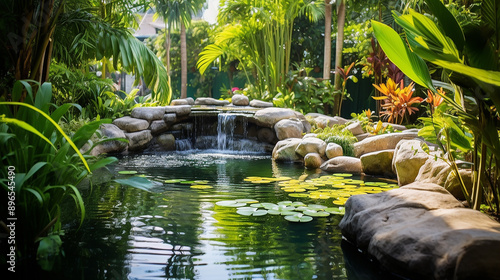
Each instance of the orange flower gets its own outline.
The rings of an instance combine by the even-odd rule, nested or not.
[[[443,88],[439,88],[438,90],[437,88],[438,94],[433,94],[432,91],[428,90],[427,91],[427,97],[425,100],[428,104],[432,105],[433,108],[435,108],[439,106],[443,101],[443,97],[445,94],[445,90],[444,92]]]

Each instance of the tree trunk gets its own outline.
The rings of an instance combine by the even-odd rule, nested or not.
[[[330,4],[330,0],[325,0],[325,25],[324,52],[324,56],[323,75],[323,79],[326,80],[330,80],[331,60],[331,33],[332,11],[332,4]]]
[[[338,67],[342,68],[342,55],[344,35],[345,16],[346,14],[345,0],[341,0],[337,10],[337,36],[336,45],[335,68],[335,76],[334,89],[337,91],[342,91],[342,83],[341,76],[338,70]],[[335,115],[340,115],[343,96],[343,93],[335,95],[334,112]]]
[[[181,94],[180,98],[187,98],[187,56],[186,35],[186,28],[184,24],[185,23],[181,23],[181,35],[180,33],[181,39]]]

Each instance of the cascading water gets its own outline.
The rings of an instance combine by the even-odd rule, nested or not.
[[[238,115],[232,114],[228,114],[222,113],[218,115],[217,138],[217,146],[218,150],[234,150],[234,132],[236,121],[236,116]]]

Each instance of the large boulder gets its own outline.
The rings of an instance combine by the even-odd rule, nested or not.
[[[134,118],[127,116],[119,118],[118,118],[113,121],[113,124],[120,128],[120,129],[125,131],[128,132],[134,132],[148,129],[149,125],[149,123],[147,120]]]
[[[281,120],[295,118],[296,116],[294,111],[290,109],[278,108],[267,108],[260,110],[255,113],[253,118],[258,125],[265,127],[273,128],[275,124]]]
[[[302,113],[295,111],[296,118],[301,121],[303,126],[303,130],[302,132],[307,134],[311,132],[311,125],[307,119]]]
[[[282,119],[275,124],[274,129],[276,133],[276,135],[279,140],[283,140],[289,138],[300,138],[302,137],[303,125],[301,121],[297,119]]]
[[[229,105],[229,101],[225,100],[219,100],[209,97],[197,97],[195,101],[195,105],[201,105],[218,106],[222,106]]]
[[[132,151],[145,149],[153,138],[150,130],[144,130],[142,131],[135,132],[129,133],[125,133],[126,138],[129,140],[128,149],[128,150]]]
[[[275,133],[272,129],[267,127],[263,127],[263,128],[258,129],[257,134],[257,139],[261,142],[269,143],[271,144],[275,144],[278,140]]]
[[[259,100],[251,100],[249,104],[251,107],[260,108],[266,108],[275,106],[270,102],[267,102]]]
[[[380,175],[389,177],[393,177],[395,175],[392,171],[392,165],[394,150],[381,150],[383,151],[378,151],[365,154],[360,157],[363,173],[370,175]]]
[[[308,137],[304,138],[303,138],[301,142],[297,147],[295,152],[304,158],[307,154],[312,153],[318,153],[322,158],[325,154],[326,149],[327,145],[324,141],[318,138]]]
[[[292,162],[301,161],[301,157],[295,152],[296,148],[300,143],[303,140],[299,138],[287,138],[289,139],[282,140],[277,143],[276,144],[272,152],[272,159],[278,161],[288,162]]]
[[[178,117],[185,116],[189,115],[191,112],[191,106],[189,105],[177,105],[175,106],[166,106],[165,109],[165,113],[167,114],[171,113],[175,113]]]
[[[465,196],[463,192],[463,188],[458,177],[457,177],[455,172],[450,172],[445,182],[444,188],[449,192],[456,198],[460,200],[466,200]],[[471,170],[459,169],[460,178],[461,178],[469,195],[472,193],[473,179]]]
[[[165,112],[165,107],[137,107],[132,110],[131,115],[134,118],[148,120],[146,121],[150,122],[154,120],[160,120],[162,119]]]
[[[249,99],[247,96],[240,94],[234,94],[232,97],[232,104],[236,106],[248,106],[249,104]]]
[[[401,186],[414,182],[417,175],[422,165],[426,162],[429,157],[428,153],[424,150],[428,150],[428,146],[422,141],[415,139],[410,140],[401,140],[396,146],[394,153],[394,157],[392,163],[392,170],[397,176],[398,180],[398,184]]]
[[[394,149],[398,143],[400,141],[404,139],[413,139],[418,137],[418,132],[412,132],[414,131],[406,132],[407,131],[399,133],[393,133],[378,135],[364,139],[364,140],[354,143],[354,148],[355,156],[359,157],[362,155],[367,153],[381,150]]]
[[[359,158],[344,156],[339,156],[328,160],[322,164],[320,168],[324,171],[332,173],[347,173],[360,174],[362,171],[361,162]]]
[[[316,169],[320,167],[324,161],[323,160],[320,154],[316,153],[309,153],[304,156],[304,165],[306,169]]]
[[[343,147],[335,143],[328,143],[327,148],[326,146],[325,154],[328,159],[331,159],[335,157],[342,156],[343,156]]]
[[[91,150],[90,154],[95,156],[106,153],[118,153],[124,151],[127,147],[127,143],[122,141],[115,140],[113,141],[108,141],[98,145]],[[100,131],[102,136],[108,139],[113,138],[126,139],[125,133],[119,128],[113,124],[101,124]]]
[[[434,184],[425,184],[417,182],[400,188],[381,193],[365,195],[356,195],[349,198],[346,204],[346,213],[339,225],[344,237],[375,259],[385,268],[396,274],[414,279],[451,279],[455,280],[470,279],[500,279],[498,272],[500,265],[500,224],[478,211],[466,208],[443,188]]]
[[[149,129],[150,129],[152,134],[155,135],[163,132],[169,129],[169,125],[162,120],[154,120],[156,121],[152,121],[150,126]]]

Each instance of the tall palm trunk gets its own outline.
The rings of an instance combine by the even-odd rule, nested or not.
[[[324,80],[328,80],[330,79],[331,57],[331,33],[332,11],[332,5],[330,4],[330,0],[325,0],[325,23],[324,54],[323,77]]]
[[[171,63],[170,55],[171,43],[171,31],[170,26],[166,27],[167,32],[165,40],[166,58],[166,67],[168,78],[168,84],[170,88],[171,86],[171,71],[170,67]]]
[[[335,69],[335,81],[334,86],[334,90],[341,93],[335,96],[334,107],[334,115],[340,115],[341,109],[341,105],[343,97],[341,75],[337,68],[342,68],[342,55],[344,36],[344,30],[346,10],[345,4],[345,0],[341,0],[337,9],[337,37],[336,46]]]
[[[181,39],[181,94],[180,98],[187,98],[187,56],[186,35],[186,28],[184,24],[185,23],[181,23],[181,35],[180,33]]]

